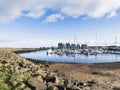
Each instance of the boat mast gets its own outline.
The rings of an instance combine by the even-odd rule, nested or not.
[[[87,38],[85,38],[85,44],[87,44]]]
[[[95,45],[97,48],[97,33],[96,31],[95,40]]]
[[[76,35],[74,33],[74,45],[75,43]]]
[[[75,44],[76,40],[75,42],[76,36],[74,32],[74,46],[73,44],[74,50],[74,54],[75,52]]]
[[[117,35],[115,38],[115,44],[117,47],[118,42],[117,41]]]
[[[97,44],[97,33],[96,31],[95,38],[95,51],[96,53],[98,49]]]

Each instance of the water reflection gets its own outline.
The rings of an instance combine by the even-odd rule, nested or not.
[[[103,54],[93,55],[89,55],[75,54],[66,54],[62,55],[50,54],[46,54],[46,51],[37,51],[35,52],[26,53],[20,54],[20,55],[26,58],[36,59],[39,60],[43,60],[55,62],[63,62],[78,63],[98,63],[113,62],[120,62],[120,55],[118,54]]]
[[[48,57],[51,57],[53,55],[51,54],[47,54]]]

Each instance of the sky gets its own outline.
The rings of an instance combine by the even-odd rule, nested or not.
[[[42,47],[57,46],[57,43],[61,42],[65,43],[67,42],[74,43],[74,37],[75,37],[76,44],[77,43],[83,44],[81,43],[86,43],[89,45],[101,45],[120,45],[120,0],[67,0],[0,0],[0,47],[16,47],[21,48],[28,47]]]

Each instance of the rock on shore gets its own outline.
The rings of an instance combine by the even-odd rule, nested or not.
[[[23,58],[9,50],[0,50],[0,90],[97,90],[96,88],[98,84],[95,80],[88,81],[88,83],[84,83],[76,80],[70,80],[65,78],[65,76],[59,73],[51,72],[48,67],[44,67],[46,66],[42,64],[35,64],[32,62],[28,61],[28,60]]]

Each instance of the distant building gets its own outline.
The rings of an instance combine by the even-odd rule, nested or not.
[[[76,44],[71,44],[71,50],[75,50],[77,48]]]
[[[87,44],[82,44],[81,47],[81,49],[87,49],[88,48]]]
[[[77,49],[80,49],[80,44],[77,44]]]
[[[62,49],[66,47],[65,46],[63,43],[58,43],[58,49]]]
[[[51,49],[54,50],[57,48],[54,46],[52,46]]]
[[[80,47],[81,49],[80,44],[72,44],[68,43],[64,44],[65,43],[58,43],[58,49],[72,49],[70,50],[80,49]],[[84,45],[84,47],[85,47],[85,46]]]
[[[66,49],[70,49],[71,45],[70,47],[70,43],[66,43]]]

